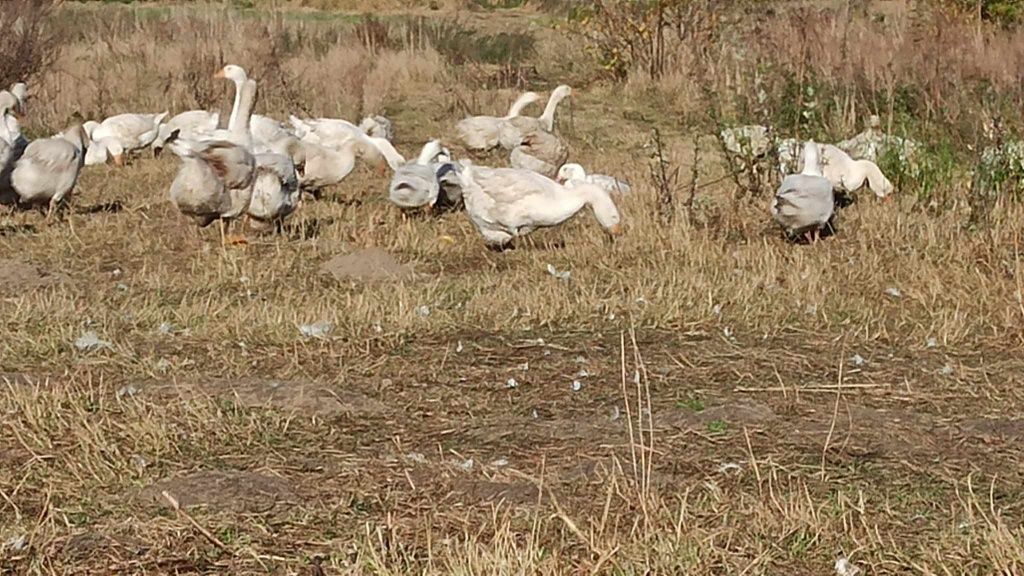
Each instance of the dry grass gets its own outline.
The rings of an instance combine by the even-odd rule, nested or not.
[[[530,87],[544,89],[569,77],[578,89],[558,122],[577,162],[633,181],[636,193],[621,204],[629,232],[611,243],[587,214],[501,254],[488,252],[463,214],[403,217],[383,198],[384,180],[364,167],[322,200],[306,202],[287,232],[223,253],[210,231],[196,232],[165,201],[174,159],[138,158],[130,167],[86,170],[66,222],[47,227],[34,213],[18,213],[0,219],[0,257],[28,263],[58,279],[0,279],[0,571],[16,573],[254,573],[299,574],[829,573],[839,548],[868,573],[1017,573],[1024,569],[1021,523],[1021,331],[1020,204],[1001,198],[986,229],[968,230],[967,181],[946,181],[947,209],[927,211],[906,193],[887,206],[865,197],[843,212],[838,235],[814,247],[784,243],[767,219],[767,198],[737,201],[710,136],[699,140],[698,190],[691,209],[677,191],[677,217],[665,225],[643,146],[658,125],[670,166],[690,175],[696,133],[712,131],[700,112],[708,89],[722,96],[726,113],[743,120],[744,61],[720,62],[735,39],[723,33],[709,48],[704,77],[685,71],[698,60],[681,51],[658,82],[634,74],[625,85],[606,84],[571,37],[543,27],[546,16],[532,10],[497,14],[503,27],[535,36]],[[502,112],[512,98],[507,65],[471,59],[462,67],[423,30],[431,23],[395,17],[382,38],[357,21],[310,12],[243,15],[222,9],[124,8],[63,7],[57,17],[71,38],[56,65],[36,85],[27,128],[38,135],[60,126],[69,115],[217,106],[226,89],[207,77],[224,60],[247,65],[264,83],[261,111],[280,117],[291,111],[349,117],[383,111],[396,121],[399,149],[409,155],[430,136],[451,137],[451,126],[465,111]],[[380,246],[417,269],[413,280],[375,284],[335,282],[317,271],[333,254]],[[863,52],[854,95],[886,76],[931,87],[920,53],[894,64],[866,62]],[[911,29],[906,14],[880,21],[854,14],[848,22],[864,44],[902,41],[878,28]],[[973,51],[941,73],[953,79],[1003,77],[1013,62],[983,64]],[[847,130],[864,110],[887,112],[863,97],[854,108],[823,103],[826,121],[810,130]],[[917,125],[923,135],[980,113],[949,94],[950,105]],[[808,75],[840,86],[846,65],[818,54]],[[304,338],[296,326],[321,320],[334,325],[325,339]],[[111,347],[85,352],[72,344],[84,332],[93,331]],[[773,118],[787,118],[781,88],[770,92]],[[484,35],[496,25],[475,14],[464,25]],[[161,490],[184,502],[181,513],[168,509]],[[573,272],[568,282],[548,275],[546,265]],[[1009,46],[1017,33],[985,32]]]

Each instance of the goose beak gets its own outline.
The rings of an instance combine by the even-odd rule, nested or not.
[[[223,68],[219,70],[213,75],[213,78],[218,79],[223,79],[227,77]]]
[[[123,155],[119,154],[112,156],[113,164],[116,166],[123,166],[124,162]]]
[[[608,228],[607,229],[607,233],[613,237],[622,236],[623,230],[621,224],[615,224]]]
[[[882,197],[882,202],[887,204],[892,203],[892,194],[888,194],[888,195]]]

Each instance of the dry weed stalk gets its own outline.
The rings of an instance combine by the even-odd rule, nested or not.
[[[671,222],[674,218],[676,209],[675,204],[675,195],[678,185],[679,167],[671,167],[659,129],[654,128],[648,146],[650,150],[650,169],[652,180],[658,192],[658,215],[663,224]]]
[[[627,381],[626,340],[625,332],[620,332],[620,351],[621,385],[630,445],[630,459],[635,502],[642,510],[645,534],[652,528],[652,507],[656,505],[651,484],[651,475],[654,457],[654,428],[649,381],[646,366],[636,340],[635,328],[631,327],[629,333],[633,359],[631,380],[634,386],[634,393],[630,392]]]
[[[0,52],[0,62],[4,63],[0,71],[0,86],[5,88],[16,82],[31,82],[41,72],[51,67],[60,53],[61,39],[54,31],[50,21],[53,4],[51,0],[8,0],[0,3]]]

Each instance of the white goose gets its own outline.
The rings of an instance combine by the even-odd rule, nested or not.
[[[310,141],[302,141],[304,165],[300,178],[300,183],[303,189],[309,191],[315,195],[322,189],[339,183],[347,177],[355,167],[356,159],[360,158],[378,163],[383,167],[382,159],[394,170],[404,164],[405,160],[389,142],[381,138],[374,138],[363,136],[346,140],[340,144],[338,148],[324,146]]]
[[[230,221],[244,215],[251,202],[257,170],[256,161],[247,146],[224,140],[210,140],[192,141],[180,139],[180,132],[173,132],[167,140],[167,146],[181,159],[182,164],[170,188],[170,199],[183,214],[193,218],[201,228],[216,220],[220,222],[220,228],[222,245],[227,244],[227,229]],[[248,140],[248,123],[255,97],[255,91],[243,91],[240,111],[235,123],[229,127],[234,133],[236,140],[243,141]]]
[[[22,105],[15,94],[3,89],[0,93],[0,138],[8,144],[15,157],[21,152],[28,143],[22,134],[18,117],[23,109]]]
[[[440,167],[436,162],[443,150],[439,140],[431,140],[424,145],[417,159],[413,162],[404,164],[396,169],[389,186],[389,200],[402,209],[414,209],[426,206],[432,206],[437,202],[440,191],[440,183],[437,176],[437,171]]]
[[[297,209],[300,201],[299,184],[295,166],[290,155],[269,151],[255,154],[256,171],[251,200],[246,211],[250,224],[258,230],[267,230],[275,227],[279,229],[284,220]],[[243,101],[254,103],[258,94],[257,83],[250,78],[243,86]],[[235,120],[244,128],[253,126],[251,122],[245,123],[241,115]],[[276,141],[288,140],[288,135],[284,135]]]
[[[554,178],[569,156],[568,148],[561,138],[549,132],[532,129],[521,136],[521,143],[512,150],[509,161],[511,167],[535,171],[549,178]]]
[[[499,143],[499,133],[503,122],[519,116],[526,106],[540,100],[540,96],[533,92],[527,92],[518,97],[510,107],[505,117],[481,116],[468,117],[456,123],[456,130],[459,137],[466,147],[471,150],[484,151],[497,147]]]
[[[159,155],[172,132],[178,131],[177,138],[185,140],[196,140],[211,136],[217,129],[219,118],[219,113],[202,110],[191,110],[177,114],[161,125],[158,131],[158,135],[153,144],[154,155]]]
[[[255,147],[260,148],[264,147],[269,143],[293,134],[284,124],[272,118],[257,114],[251,114],[249,122],[250,136]],[[230,126],[239,115],[239,94],[249,78],[245,69],[238,65],[228,64],[215,74],[215,78],[227,79],[235,83],[235,98],[228,124]]]
[[[574,163],[566,163],[559,169],[556,180],[567,187],[571,188],[581,183],[587,183],[599,186],[608,192],[614,194],[628,194],[632,191],[630,185],[613,177],[599,174],[588,174],[580,164]]]
[[[505,246],[515,238],[524,236],[539,228],[556,226],[567,220],[586,206],[590,206],[600,225],[612,236],[621,234],[620,215],[610,195],[598,186],[583,184],[569,189],[548,178],[531,171],[507,168],[489,168],[467,165],[461,170],[460,178],[467,215],[484,238],[487,246],[499,248]]]
[[[499,145],[507,150],[511,150],[520,145],[528,134],[540,131],[552,133],[554,129],[554,121],[557,108],[561,102],[572,94],[571,88],[566,85],[561,85],[552,92],[542,115],[536,118],[521,116],[504,120],[500,125],[499,136]]]
[[[834,214],[834,202],[833,187],[830,181],[823,176],[819,163],[819,147],[812,141],[808,141],[803,147],[803,171],[799,174],[793,174],[784,178],[774,198],[771,208],[771,212],[775,220],[791,238],[802,234],[810,242],[816,241],[820,235],[820,230],[828,224]]]
[[[157,138],[160,125],[167,116],[168,112],[154,114],[138,114],[128,113],[116,115],[99,122],[92,121],[85,123],[84,127],[91,142],[100,148],[108,145],[115,140],[122,152],[111,151],[115,164],[122,164],[122,154],[150,146]]]
[[[11,177],[11,185],[18,198],[19,203],[29,205],[48,204],[47,220],[52,219],[61,204],[72,192],[83,164],[87,138],[81,125],[75,123],[58,136],[36,140],[28,144],[20,158],[15,162]]]
[[[394,141],[394,130],[392,122],[388,118],[378,115],[373,115],[363,119],[358,127],[367,135],[373,137],[382,138],[390,141]]]
[[[874,162],[867,160],[855,160],[845,152],[836,146],[828,144],[820,145],[823,176],[831,182],[834,189],[843,192],[855,192],[867,183],[872,192],[879,198],[885,200],[891,199],[890,195],[894,190],[893,185]]]

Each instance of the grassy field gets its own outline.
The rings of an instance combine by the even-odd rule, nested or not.
[[[0,574],[174,574],[829,574],[841,554],[867,574],[1014,574],[1024,572],[1024,509],[1021,206],[1010,193],[982,197],[970,184],[985,119],[1000,118],[1009,135],[1018,130],[1021,97],[1015,73],[1024,62],[1017,31],[954,25],[892,1],[820,11],[740,9],[695,24],[657,77],[631,70],[618,79],[559,15],[539,8],[461,12],[445,3],[411,17],[394,11],[375,20],[309,10],[235,12],[223,7],[64,5],[53,16],[66,39],[56,64],[34,79],[26,132],[39,136],[60,128],[70,117],[222,106],[229,89],[210,77],[225,62],[241,63],[261,82],[260,113],[356,117],[379,112],[395,120],[397,148],[409,157],[432,136],[458,148],[452,126],[467,113],[499,113],[524,88],[543,91],[565,82],[576,90],[557,120],[575,162],[632,181],[635,193],[621,202],[627,233],[611,242],[588,213],[502,253],[488,251],[464,214],[402,215],[385,199],[387,178],[368,165],[319,199],[305,201],[284,234],[256,237],[246,246],[222,251],[215,230],[195,230],[166,199],[177,160],[143,153],[127,166],[86,168],[64,221],[49,226],[34,212],[0,217]],[[716,123],[771,121],[802,136],[834,141],[859,131],[868,112],[881,115],[884,127],[925,142],[924,168],[899,172],[895,200],[883,205],[866,192],[840,214],[838,234],[814,246],[786,243],[767,215],[771,187],[747,192],[720,157]],[[665,218],[647,146],[656,127],[664,141],[674,205]],[[785,38],[810,22],[824,23],[797,46]],[[330,330],[308,338],[299,328],[319,323]],[[391,271],[400,277],[358,278],[364,272]],[[750,18],[769,18],[763,30],[749,27]]]

